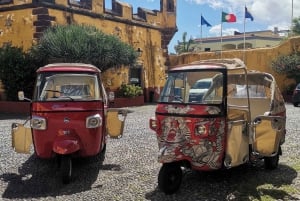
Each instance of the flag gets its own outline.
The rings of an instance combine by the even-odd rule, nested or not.
[[[252,22],[254,19],[250,12],[249,13],[246,6],[245,9],[245,18],[250,18]]]
[[[211,27],[211,24],[207,22],[203,16],[201,14],[201,25],[205,25],[209,27]]]
[[[236,16],[234,14],[230,14],[228,13],[222,12],[222,22],[230,22],[228,23],[232,22],[236,22]]]

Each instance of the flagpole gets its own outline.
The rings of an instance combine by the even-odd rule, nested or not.
[[[245,47],[246,49],[245,45],[246,47],[245,41],[246,43],[245,29],[246,18],[245,14],[246,10],[246,6],[245,4],[244,13],[244,40],[243,38],[244,42],[244,46],[243,50],[244,48],[243,53],[243,60],[245,63]]]
[[[223,50],[222,45],[222,23],[223,25],[222,16],[222,12],[221,14],[221,46],[220,50],[221,48],[220,54],[221,60],[222,58],[222,48]],[[223,10],[222,11],[223,13]]]
[[[200,51],[202,51],[202,21],[201,21],[200,28]],[[202,20],[202,12],[201,14],[201,20]]]
[[[293,37],[292,27],[293,29],[293,17],[294,13],[293,15],[294,5],[293,0],[292,1],[292,6],[291,19],[291,26],[290,30],[291,28],[290,32]]]

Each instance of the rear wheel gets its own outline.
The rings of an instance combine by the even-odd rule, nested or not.
[[[165,193],[166,194],[172,194],[176,192],[179,188],[181,184],[182,178],[182,171],[180,165],[176,163],[166,163],[161,167],[158,178],[158,183],[159,189]]]
[[[72,161],[71,156],[68,155],[64,156],[65,155],[61,156],[60,167],[61,174],[62,178],[62,182],[65,184],[66,184],[70,183],[72,174]]]
[[[276,155],[271,157],[264,157],[264,163],[265,169],[272,170],[277,168],[279,163],[279,156],[282,152],[281,149],[280,145],[278,151]]]

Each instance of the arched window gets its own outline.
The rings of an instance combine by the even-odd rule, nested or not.
[[[174,9],[175,6],[174,5],[174,0],[167,0],[167,11],[170,12],[174,12],[175,7]]]

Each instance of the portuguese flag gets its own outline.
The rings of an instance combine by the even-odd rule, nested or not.
[[[228,23],[232,22],[236,22],[236,16],[234,14],[230,14],[228,13],[222,12],[222,22],[228,22]]]

